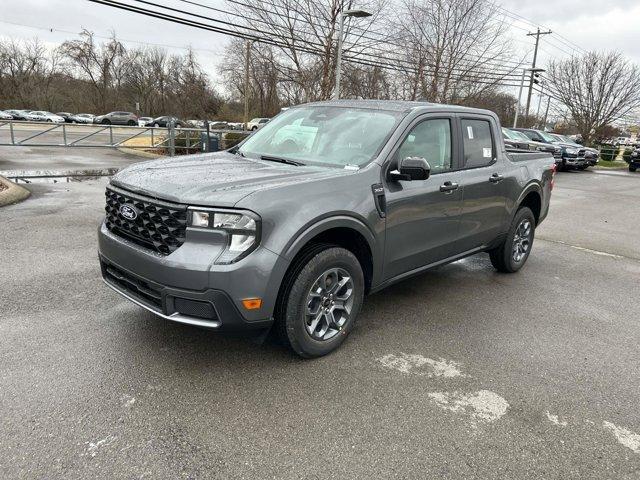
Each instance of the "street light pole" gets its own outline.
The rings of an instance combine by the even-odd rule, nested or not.
[[[245,67],[244,90],[244,113],[243,117],[244,123],[244,130],[247,131],[249,118],[248,119],[249,105],[249,74],[250,64],[251,42],[248,40],[246,40],[245,50]]]
[[[348,16],[360,18],[372,16],[372,14],[363,10],[347,10],[339,12],[339,26],[337,50],[336,72],[335,85],[333,96],[333,100],[338,100],[340,96],[341,70],[343,37],[344,23],[344,18]]]

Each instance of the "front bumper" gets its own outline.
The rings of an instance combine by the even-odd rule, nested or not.
[[[589,165],[588,161],[583,157],[572,157],[566,156],[561,158],[562,164],[565,168],[577,168],[587,166]]]
[[[269,250],[260,247],[239,262],[229,265],[215,265],[214,261],[219,252],[216,246],[208,244],[206,233],[187,230],[186,243],[169,255],[160,255],[114,234],[102,223],[99,230],[99,254],[103,278],[107,285],[131,301],[166,319],[183,323],[227,331],[265,328],[270,326],[280,284],[289,262]],[[259,309],[248,310],[243,307],[242,300],[250,298],[262,298],[262,305]]]

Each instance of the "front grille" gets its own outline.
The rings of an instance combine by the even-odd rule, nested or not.
[[[170,254],[182,245],[185,240],[187,217],[186,206],[156,200],[129,193],[123,190],[110,187],[106,188],[106,215],[105,224],[110,231],[137,244],[165,255]],[[125,218],[120,211],[123,205],[133,206],[137,215],[134,219]]]
[[[162,305],[161,293],[150,284],[131,275],[127,272],[109,264],[103,264],[103,272],[105,277],[111,282],[117,285],[130,294],[146,303],[150,304],[156,307],[161,311]]]

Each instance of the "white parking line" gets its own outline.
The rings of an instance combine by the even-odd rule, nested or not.
[[[640,435],[628,430],[618,426],[610,422],[604,421],[603,424],[604,427],[611,430],[617,439],[619,443],[626,447],[630,449],[635,453],[640,453]]]
[[[404,374],[412,374],[430,377],[444,377],[448,378],[464,376],[459,368],[458,363],[441,358],[436,360],[416,354],[399,353],[399,355],[389,354],[377,359],[385,368],[395,370]]]
[[[486,390],[469,393],[451,392],[432,392],[427,395],[441,408],[455,413],[459,413],[470,416],[471,421],[471,425],[475,427],[477,422],[489,423],[500,419],[506,412],[509,406],[508,402],[501,396],[493,392]]]

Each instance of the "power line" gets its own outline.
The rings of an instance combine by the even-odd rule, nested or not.
[[[143,8],[130,5],[124,5],[112,0],[88,0],[92,2],[144,15],[206,30],[218,32],[237,37],[256,41],[280,47],[291,47],[271,38],[261,36],[233,30],[208,24],[163,13],[147,10]],[[371,61],[372,60],[363,61],[356,58],[349,57],[349,60],[354,63],[359,64],[404,72],[408,69],[415,69],[415,67],[404,68],[396,64],[391,63],[387,64]],[[459,78],[452,75],[451,80],[466,80],[476,84],[494,86],[503,86],[514,87],[517,85],[505,83],[502,76],[499,81],[484,81],[479,78]],[[306,46],[297,45],[296,49],[308,53],[318,55],[323,53]],[[486,74],[483,78],[491,78]]]

